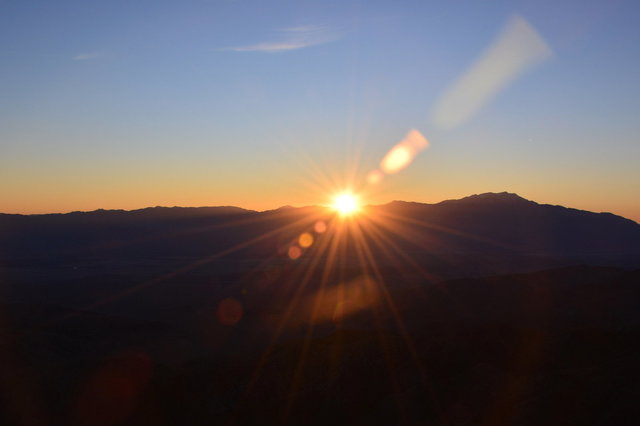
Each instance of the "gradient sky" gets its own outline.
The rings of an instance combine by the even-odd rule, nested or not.
[[[264,1],[150,1],[50,1],[0,0],[0,212],[35,213],[156,206],[234,205],[255,209],[326,203],[330,195],[323,175],[343,186],[351,173],[358,188],[367,172],[376,168],[386,152],[414,127],[429,139],[431,145],[404,171],[386,177],[365,200],[376,204],[396,199],[433,202],[484,192],[512,191],[535,201],[595,211],[608,211],[640,221],[640,24],[640,3],[633,1]],[[553,54],[503,87],[473,117],[450,129],[439,128],[431,117],[439,99],[469,70],[514,15],[526,20],[546,43]]]

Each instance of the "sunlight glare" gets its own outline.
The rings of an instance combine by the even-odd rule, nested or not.
[[[344,216],[351,215],[356,212],[357,212],[359,208],[357,198],[353,194],[347,193],[337,195],[332,206],[337,212]]]

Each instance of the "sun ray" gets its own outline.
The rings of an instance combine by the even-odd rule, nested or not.
[[[440,232],[465,238],[476,241],[493,245],[500,248],[508,248],[508,247],[495,241],[472,234],[467,233],[440,225],[429,223],[397,214],[391,213],[387,211],[379,211],[380,216],[385,217],[396,223],[401,221],[408,224],[415,225],[426,229],[439,231]],[[400,236],[404,236],[400,233],[396,234]]]
[[[362,247],[370,263],[373,267],[374,272],[380,281],[378,284],[379,289],[380,289],[396,323],[401,332],[402,337],[414,363],[418,369],[421,379],[423,385],[428,389],[430,396],[437,405],[438,403],[437,395],[435,392],[429,385],[426,370],[420,359],[414,342],[407,330],[401,315],[391,296],[386,288],[383,284],[383,277],[367,244],[363,244]]]
[[[162,274],[158,276],[142,282],[118,293],[84,306],[83,309],[90,310],[118,300],[122,298],[171,278],[178,276],[217,259],[251,246],[257,243],[291,229],[295,229],[306,223],[313,222],[314,219],[320,218],[320,214],[309,217],[304,217],[295,221],[246,241],[242,242],[204,258],[195,261],[187,265],[178,268],[173,271]]]
[[[370,238],[377,240],[378,246],[390,259],[394,255],[400,257],[411,265],[421,275],[430,281],[435,281],[437,277],[433,274],[427,271],[411,256],[401,249],[395,241],[383,233],[383,229],[379,229],[379,225],[370,221],[368,224],[367,228]],[[370,219],[368,216],[364,219]]]
[[[401,393],[401,389],[399,384],[395,375],[394,364],[392,357],[392,352],[390,346],[383,333],[384,325],[383,318],[380,311],[380,306],[374,304],[370,310],[375,322],[375,332],[384,357],[387,368],[387,373],[392,386],[394,390],[394,400],[401,414],[405,411],[402,401],[400,397]],[[356,243],[356,251],[362,268],[367,276],[371,272],[381,280],[382,276],[380,272],[374,270],[378,268],[365,252],[367,244],[362,234],[355,235]],[[377,286],[384,285],[377,281]]]
[[[258,363],[250,381],[247,386],[247,392],[252,389],[259,377],[261,369],[264,367],[275,345],[277,340],[281,335],[290,319],[296,307],[298,307],[298,302],[304,293],[313,274],[318,271],[316,269],[322,260],[322,256],[314,256],[309,267],[304,270],[304,274],[299,285],[296,289],[295,293],[289,303],[285,312],[278,323],[268,346]],[[332,244],[330,237],[322,240],[321,246],[317,248],[317,252],[321,253]]]
[[[371,265],[376,277],[379,281],[379,287],[385,299],[392,314],[396,321],[396,323],[402,332],[403,336],[405,336],[410,340],[408,333],[406,331],[406,327],[399,311],[387,289],[383,284],[384,280],[382,273],[379,269],[372,252],[368,244],[362,244],[363,251]],[[411,341],[408,341],[407,343],[411,351],[415,352],[415,347]],[[355,228],[360,232],[362,232],[356,223]]]
[[[322,275],[310,317],[310,322],[303,340],[298,362],[294,371],[294,375],[291,383],[286,406],[283,412],[283,422],[285,424],[295,399],[297,389],[302,375],[312,336],[322,299],[325,287],[329,280],[330,274],[333,270],[333,263],[335,262],[341,236],[338,232],[329,249],[326,265],[322,272]]]

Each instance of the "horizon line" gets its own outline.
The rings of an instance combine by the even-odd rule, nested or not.
[[[39,216],[58,215],[81,214],[100,212],[135,212],[152,209],[235,209],[255,213],[264,213],[289,208],[294,209],[317,208],[329,208],[329,205],[318,204],[312,205],[292,205],[287,204],[277,207],[260,210],[247,208],[231,205],[221,205],[215,206],[209,205],[195,206],[173,205],[175,206],[162,205],[150,206],[131,209],[113,208],[109,209],[105,208],[99,208],[92,210],[75,210],[63,212],[31,213],[12,213],[0,212],[0,215],[7,216]],[[490,195],[506,195],[526,201],[534,203],[540,206],[551,206],[586,212],[596,214],[605,214],[617,216],[633,222],[640,225],[640,222],[625,216],[607,211],[595,211],[576,208],[558,204],[552,204],[540,203],[521,196],[519,194],[506,191],[492,192],[477,193],[457,198],[444,199],[436,202],[409,201],[396,199],[387,202],[376,204],[366,204],[361,207],[366,208],[385,206],[396,202],[429,205],[435,205],[451,201],[458,201],[469,198]]]
[[[171,209],[174,208],[191,208],[195,209],[204,208],[232,208],[259,213],[273,211],[285,208],[294,208],[298,209],[316,207],[328,207],[328,204],[296,205],[285,204],[274,208],[258,209],[254,209],[242,207],[235,205],[202,205],[198,206],[180,205],[159,205],[128,209],[120,208],[99,208],[91,210],[74,210],[59,212],[31,213],[14,213],[0,212],[0,215],[40,216],[49,215],[60,215],[76,213],[89,213],[101,211],[126,212],[134,212],[148,209],[161,208]],[[484,195],[498,195],[503,194],[514,195],[528,201],[534,201],[525,198],[516,193],[512,193],[507,191],[499,192],[488,192],[471,194],[460,198],[448,198],[433,203],[418,201],[411,201],[396,199],[381,203],[375,204],[367,204],[362,207],[373,207],[385,205],[395,202],[400,202],[422,204],[436,204],[447,201],[454,201],[475,196]]]

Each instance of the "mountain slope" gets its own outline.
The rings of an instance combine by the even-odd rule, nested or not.
[[[451,232],[461,236],[466,236],[468,240],[483,240],[487,245],[512,251],[556,255],[625,254],[640,254],[640,225],[630,220],[608,213],[595,213],[558,206],[541,205],[509,193],[489,193],[467,197],[459,200],[451,200],[432,205],[415,203],[395,202],[381,208],[393,214],[406,217],[417,218],[433,231]]]
[[[607,213],[594,213],[557,206],[541,205],[509,193],[489,193],[433,204],[425,204],[396,201],[385,205],[368,207],[365,212],[353,219],[361,228],[367,242],[380,264],[388,263],[385,253],[390,245],[420,261],[432,257],[449,257],[452,263],[467,262],[469,255],[481,261],[490,258],[510,262],[509,256],[533,256],[605,265],[640,266],[640,225],[630,220]],[[330,224],[340,219],[327,209],[320,207],[289,208],[258,212],[229,207],[212,208],[153,208],[134,211],[102,211],[49,215],[0,215],[0,259],[6,266],[27,259],[53,263],[67,259],[97,258],[122,259],[158,259],[170,257],[203,258],[222,255],[243,260],[286,256],[286,248],[301,233],[311,230],[318,219]],[[460,261],[453,259],[457,255],[467,256]],[[387,244],[381,244],[380,237],[387,239]],[[558,266],[551,263],[542,266]],[[318,237],[327,238],[329,233]]]

